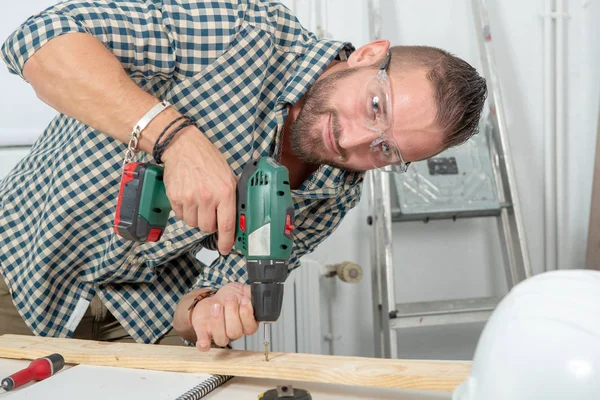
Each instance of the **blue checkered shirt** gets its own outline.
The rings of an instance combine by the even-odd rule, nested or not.
[[[159,243],[136,243],[119,238],[112,229],[126,145],[66,115],[60,114],[53,119],[26,156],[0,184],[0,271],[11,291],[17,309],[35,335],[71,337],[83,308],[96,294],[135,340],[152,344],[172,327],[172,317],[178,300],[195,287],[219,287],[231,281],[247,282],[244,258],[238,251],[218,258],[208,267],[194,257],[201,248],[216,249],[215,235],[207,235],[172,216]],[[303,28],[289,10],[277,1],[245,0],[108,0],[63,2],[33,16],[7,38],[1,54],[10,71],[21,76],[24,63],[50,39],[73,31],[94,35],[116,56],[132,79],[146,91],[173,104],[182,113],[194,119],[201,130],[222,153],[238,177],[248,160],[275,155],[289,104],[295,104],[336,56],[343,59],[353,50],[350,43],[319,39]],[[350,208],[358,204],[364,175],[323,165],[293,193],[297,226],[290,271],[298,266],[300,257],[310,252],[333,231]],[[146,153],[138,160],[153,161]]]

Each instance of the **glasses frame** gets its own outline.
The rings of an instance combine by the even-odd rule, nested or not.
[[[380,134],[380,137],[372,141],[369,147],[369,158],[378,156],[370,154],[376,152],[379,145],[384,142],[395,152],[399,162],[382,167],[374,166],[377,169],[384,172],[405,173],[411,163],[409,162],[405,162],[402,156],[398,145],[393,137],[389,132],[393,124],[393,117],[392,113],[388,111],[388,116],[390,120],[390,126],[385,130],[375,129],[367,126],[367,128]],[[383,86],[389,104],[389,108],[391,112],[391,87],[388,77],[387,72],[391,59],[391,53],[388,51],[384,60],[379,67],[376,79],[378,83]],[[374,165],[373,159],[371,160]]]

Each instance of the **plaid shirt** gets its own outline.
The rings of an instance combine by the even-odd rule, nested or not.
[[[36,335],[70,337],[95,293],[136,341],[153,343],[170,329],[177,300],[196,287],[219,287],[231,281],[247,282],[244,257],[235,251],[206,267],[194,257],[202,247],[216,249],[215,235],[207,235],[171,216],[163,237],[159,243],[134,243],[116,236],[112,227],[126,145],[62,113],[54,118],[27,155],[0,184],[0,272],[10,287],[16,307]],[[255,0],[108,0],[86,1],[65,1],[31,17],[6,40],[1,53],[11,72],[22,76],[23,63],[50,39],[73,31],[95,35],[120,61],[129,75],[139,86],[194,119],[201,130],[221,152],[238,177],[248,160],[275,154],[289,104],[295,104],[336,56],[344,59],[354,49],[347,43],[319,39],[302,27],[289,10],[277,1]],[[364,175],[322,165],[298,190],[293,190],[297,226],[290,271],[299,265],[299,257],[310,252],[334,230],[349,209],[358,204]],[[139,160],[152,161],[145,153]]]

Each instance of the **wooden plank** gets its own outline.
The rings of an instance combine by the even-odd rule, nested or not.
[[[13,335],[1,335],[0,340],[0,357],[18,359],[34,359],[53,353],[60,353],[68,364],[81,364],[109,366],[167,371],[221,374],[248,377],[328,383],[357,386],[367,386],[442,391],[452,391],[470,374],[471,364],[467,362],[400,360],[288,353],[271,353],[270,361],[264,362],[264,353],[221,349],[212,349],[206,353],[201,353],[193,347],[101,342],[82,340]]]
[[[593,176],[592,187],[592,193],[588,231],[588,236],[586,262],[586,269],[600,270],[600,113],[599,111],[598,125]]]

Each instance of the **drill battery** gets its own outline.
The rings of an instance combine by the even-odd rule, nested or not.
[[[126,164],[123,171],[114,222],[114,229],[117,234],[129,240],[144,242],[155,242],[160,240],[166,226],[171,208],[166,192],[163,180],[163,167],[153,164],[136,162]]]

